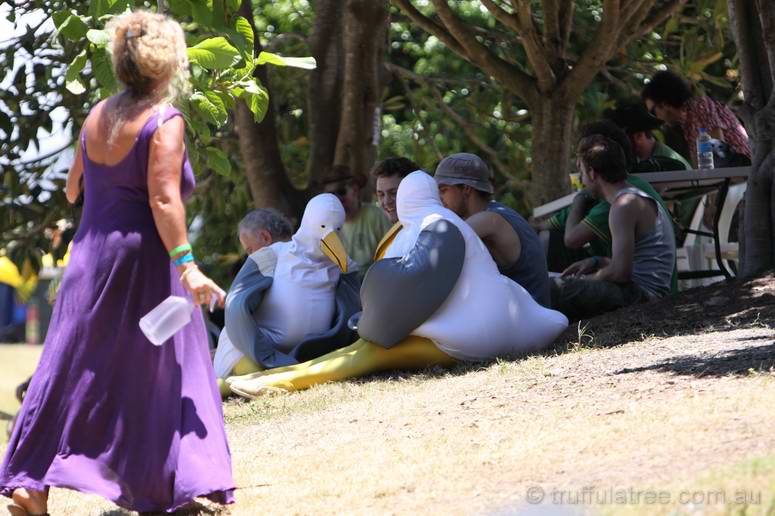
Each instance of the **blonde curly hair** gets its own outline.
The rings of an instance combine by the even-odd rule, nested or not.
[[[109,23],[107,28],[111,36],[111,56],[115,75],[126,87],[129,94],[137,99],[151,97],[173,99],[184,93],[188,84],[189,68],[186,45],[183,30],[176,21],[164,15],[140,10],[114,17]]]

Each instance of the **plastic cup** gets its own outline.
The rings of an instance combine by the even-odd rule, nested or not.
[[[571,173],[570,175],[569,173],[570,182],[572,189],[576,191],[583,189],[583,185],[580,177],[580,173]]]

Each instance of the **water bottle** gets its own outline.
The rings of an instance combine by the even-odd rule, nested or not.
[[[188,298],[171,295],[156,307],[140,319],[139,326],[147,338],[156,346],[160,346],[191,321],[191,315],[195,306]]]
[[[700,128],[696,143],[697,149],[697,160],[699,169],[714,169],[714,159],[710,134],[709,134],[705,128]]]

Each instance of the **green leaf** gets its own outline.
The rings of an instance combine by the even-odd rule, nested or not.
[[[285,66],[311,70],[316,68],[316,61],[314,57],[287,57],[272,53],[266,52],[261,52],[256,61],[256,65],[271,64],[278,66]]]
[[[65,86],[68,91],[75,95],[80,95],[86,91],[85,87],[79,78],[74,78],[76,79],[66,80]]]
[[[207,166],[218,174],[224,176],[228,177],[231,171],[231,164],[225,152],[218,148],[210,146],[205,149],[207,156]]]
[[[228,113],[224,104],[217,94],[210,92],[203,93],[197,92],[191,96],[191,101],[197,109],[207,121],[219,126],[223,125],[228,119]]]
[[[254,43],[254,34],[253,29],[249,22],[246,18],[240,16],[236,18],[235,25],[235,30],[244,38],[246,46],[245,52],[251,56],[253,55]]]
[[[118,85],[113,70],[110,56],[104,48],[101,48],[94,51],[92,58],[92,70],[94,76],[102,87],[112,92],[116,90]]]
[[[192,10],[192,16],[195,23],[204,26],[211,26],[213,18],[212,9],[212,1],[208,2],[201,0],[194,0],[191,2]]]
[[[88,14],[94,19],[96,19],[111,12],[111,8],[116,4],[116,0],[90,0]]]
[[[168,0],[168,4],[172,13],[177,17],[180,18],[192,16],[192,4],[187,0]]]
[[[87,61],[86,49],[84,49],[74,58],[68,66],[65,78],[65,86],[67,90],[76,95],[80,95],[86,90],[80,78],[80,73],[83,69]]]
[[[265,89],[254,80],[241,82],[240,85],[243,89],[239,96],[244,100],[246,104],[253,114],[255,122],[261,122],[265,116],[268,109],[269,98],[268,93]]]
[[[209,70],[219,70],[228,68],[239,61],[240,56],[238,51],[222,36],[207,39],[188,49],[188,56],[190,61],[199,65]]]
[[[214,0],[213,3],[212,15],[212,19],[211,26],[215,28],[219,31],[226,28],[226,14],[224,8],[224,0]]]
[[[242,1],[243,0],[225,0],[227,9],[229,13],[236,13],[239,9],[241,5]]]
[[[76,41],[82,39],[86,34],[89,29],[89,27],[84,18],[78,15],[74,12],[70,13],[64,12],[59,12],[52,16],[57,27],[58,34],[68,39]]]
[[[106,30],[102,30],[90,29],[86,34],[87,39],[97,47],[106,47],[110,40],[110,38]]]

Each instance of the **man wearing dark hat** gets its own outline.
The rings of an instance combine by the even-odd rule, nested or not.
[[[467,222],[487,246],[501,273],[525,288],[538,303],[549,307],[549,285],[546,258],[537,235],[524,218],[515,211],[491,199],[494,192],[491,171],[484,161],[476,155],[468,153],[457,153],[444,158],[437,167],[434,176],[439,188],[441,199],[445,206]]]
[[[691,169],[689,162],[682,156],[670,147],[656,139],[652,132],[661,125],[661,121],[649,113],[640,101],[622,102],[615,110],[607,110],[605,116],[626,132],[631,142],[637,165],[631,171],[635,173]]]
[[[346,217],[341,233],[342,242],[350,258],[357,263],[363,273],[370,265],[377,246],[385,233],[390,229],[391,225],[382,210],[372,202],[363,202],[361,198],[361,192],[367,181],[364,176],[353,174],[348,166],[341,165],[335,165],[324,177],[321,183],[325,192],[336,195],[344,207]]]

